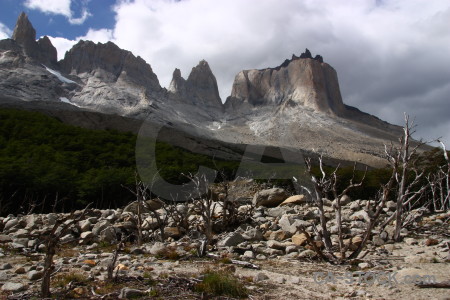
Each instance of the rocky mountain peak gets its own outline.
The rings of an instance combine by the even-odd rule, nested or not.
[[[169,91],[170,91],[183,101],[199,106],[210,107],[217,110],[222,110],[222,103],[219,95],[217,81],[208,64],[205,60],[201,60],[198,65],[192,68],[191,72],[186,80],[181,77],[181,73],[179,69],[175,69],[172,80],[169,87]]]
[[[36,32],[34,28],[29,20],[27,15],[23,11],[18,18],[13,32],[12,39],[20,45],[22,46],[25,55],[34,59],[43,64],[53,66],[57,65],[57,50],[52,44],[49,38],[46,36],[40,39],[36,43]]]
[[[38,49],[38,46],[36,42],[36,32],[28,18],[28,17],[23,11],[18,18],[13,32],[12,39],[22,46],[25,54],[30,57],[35,56]]]
[[[72,74],[76,75],[85,73],[90,74],[95,73],[100,76],[106,77],[111,81],[116,81],[120,78],[125,79],[139,85],[146,87],[151,87],[155,89],[160,89],[159,82],[150,65],[144,61],[140,56],[134,56],[131,52],[122,49],[112,42],[102,43],[95,43],[91,41],[85,41],[81,40],[68,51],[63,59],[60,63],[62,71],[68,74]]]
[[[314,58],[309,50],[307,50],[298,57],[293,55],[291,60],[285,60],[285,62],[276,68],[268,68],[260,70],[245,70],[240,72],[235,78],[231,96],[227,99],[226,107],[232,110],[241,109],[242,105],[247,106],[271,105],[287,107],[304,106],[319,112],[338,115],[342,115],[345,109],[341,96],[336,71],[330,66],[323,62],[322,56],[318,55]]]
[[[176,68],[173,73],[173,76],[170,84],[168,90],[173,93],[176,94],[184,94],[185,92],[185,79],[181,76],[181,72],[180,69]]]
[[[13,39],[18,43],[22,45],[25,45],[31,42],[35,42],[36,38],[36,32],[34,28],[29,20],[27,15],[26,15],[23,11],[18,18],[13,32],[12,39]]]

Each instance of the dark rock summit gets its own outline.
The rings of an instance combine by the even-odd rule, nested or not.
[[[47,64],[45,65],[55,66],[57,63],[57,51],[47,36],[40,39],[36,43],[36,32],[29,20],[26,14],[22,12],[19,17],[15,26],[13,34],[12,39],[22,46],[25,55],[36,60],[40,63]]]
[[[22,46],[25,54],[31,57],[36,55],[36,51],[38,48],[36,41],[36,32],[32,25],[28,19],[27,15],[23,11],[19,17],[17,21],[13,32],[12,39]]]
[[[136,57],[129,51],[121,49],[111,41],[104,44],[100,43],[96,44],[90,41],[85,41],[81,40],[68,51],[63,59],[60,63],[61,67],[61,71],[67,74],[79,75],[84,73],[89,74],[95,73],[99,76],[105,77],[109,81],[116,81],[120,79],[127,80],[138,85],[155,89],[161,89],[157,76],[153,72],[151,66],[140,57]],[[102,73],[97,71],[102,69]]]
[[[181,73],[179,69],[175,69],[172,80],[168,90],[181,100],[187,103],[190,103],[196,106],[201,106],[207,109],[212,109],[222,111],[222,102],[219,95],[217,81],[208,64],[205,60],[201,60],[196,67],[194,67],[189,75],[187,80],[181,77]]]

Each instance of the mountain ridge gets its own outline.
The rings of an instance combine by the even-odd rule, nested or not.
[[[76,107],[104,113],[115,114],[142,120],[149,119],[155,124],[161,124],[191,135],[214,140],[249,145],[272,146],[295,150],[317,151],[332,158],[359,161],[374,166],[384,164],[382,146],[397,138],[401,132],[401,128],[344,104],[340,92],[337,72],[317,54],[314,58],[308,49],[299,56],[294,55],[277,67],[241,71],[236,76],[231,94],[223,104],[219,96],[217,81],[207,62],[203,60],[193,68],[187,79],[182,78],[180,70],[175,68],[172,81],[168,89],[161,87],[157,76],[147,62],[129,51],[121,49],[112,42],[96,43],[89,41],[80,41],[66,53],[64,58],[56,63],[51,59],[55,54],[49,39],[45,37],[36,42],[34,29],[25,14],[20,14],[12,39],[0,40],[0,90],[5,96],[30,101],[66,102]]]

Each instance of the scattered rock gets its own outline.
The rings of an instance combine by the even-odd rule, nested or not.
[[[275,207],[282,203],[288,196],[287,192],[284,189],[280,188],[271,188],[273,189],[268,189],[257,192],[254,196],[253,201],[252,201],[255,206],[274,207]]]
[[[243,255],[242,254],[242,258],[249,259],[253,259],[255,256],[253,252],[251,251],[245,251]]]
[[[288,206],[301,205],[307,203],[307,197],[306,199],[305,195],[295,195],[289,197],[280,204],[279,206]]]
[[[177,227],[166,227],[165,229],[164,227],[164,232],[168,238],[169,237],[176,239],[180,238],[182,234],[179,228]]]
[[[10,263],[6,263],[1,265],[0,266],[0,270],[5,270],[12,269],[12,265]]]
[[[160,242],[155,242],[149,250],[150,254],[155,255],[160,254],[166,247],[164,243]]]
[[[39,271],[33,270],[29,272],[28,271],[27,278],[30,280],[37,280],[42,278],[43,276],[43,272]]]
[[[418,243],[418,241],[414,238],[405,238],[404,241],[407,245],[417,245]]]
[[[424,244],[427,246],[433,246],[439,244],[439,241],[436,239],[430,238],[426,240]]]
[[[0,244],[3,243],[11,242],[12,240],[10,236],[8,235],[0,234]]]
[[[305,250],[299,253],[298,257],[301,258],[310,258],[315,256],[317,254],[312,250],[306,249],[308,250]]]
[[[225,238],[221,240],[217,243],[218,247],[227,247],[236,246],[241,243],[245,241],[245,239],[241,234],[236,232],[231,232],[233,233],[228,234]]]
[[[119,299],[129,299],[138,298],[143,296],[147,293],[146,292],[141,290],[136,289],[132,289],[126,287],[121,290],[119,295]]]
[[[303,233],[299,233],[301,234],[296,234],[292,236],[292,242],[297,246],[302,246],[306,244],[307,243],[307,239],[305,234]]]
[[[269,279],[269,278],[265,273],[261,272],[260,272],[256,274],[253,279],[254,282],[259,282],[264,281]]]
[[[2,286],[2,290],[7,292],[11,292],[15,293],[27,290],[29,285],[22,283],[7,282]]]

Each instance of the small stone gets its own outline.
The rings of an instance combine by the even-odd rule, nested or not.
[[[285,250],[286,246],[285,244],[278,241],[273,240],[269,240],[267,243],[267,247],[274,249],[283,250]]]
[[[374,236],[372,239],[372,242],[375,246],[379,246],[384,245],[384,240],[382,239],[378,236]]]
[[[175,239],[176,239],[180,238],[182,234],[179,228],[177,227],[166,227],[164,230],[165,233],[167,237],[171,237]]]
[[[25,274],[26,272],[25,268],[23,267],[19,267],[15,269],[14,272],[16,274]]]
[[[351,203],[349,207],[352,211],[356,211],[360,209],[361,208],[358,202],[355,201]]]
[[[279,284],[284,284],[286,281],[287,280],[283,277],[276,277],[274,281]]]
[[[9,219],[11,220],[7,221],[5,225],[3,230],[6,231],[10,229],[19,224],[19,223],[18,219]]]
[[[416,239],[412,238],[405,238],[404,241],[407,245],[417,245],[418,243],[418,241]]]
[[[0,243],[7,243],[12,241],[11,237],[8,235],[0,234]]]
[[[297,246],[302,246],[306,244],[307,243],[307,239],[305,234],[303,233],[299,234],[296,234],[292,236],[292,242]]]
[[[159,254],[166,248],[163,242],[157,242],[153,244],[149,251],[151,253],[149,254],[155,255]]]
[[[218,247],[225,247],[236,246],[241,243],[245,241],[245,239],[241,234],[236,232],[233,232],[217,243]]]
[[[286,206],[301,205],[307,203],[307,198],[304,196],[306,195],[296,195],[289,197],[280,204],[279,206]]]
[[[390,201],[386,202],[386,207],[391,211],[395,211],[396,207],[396,203],[393,201]]]
[[[293,245],[289,246],[287,246],[285,250],[286,254],[293,253],[293,252],[297,252],[297,246]]]
[[[128,270],[129,268],[124,264],[118,264],[115,269],[116,270],[122,271],[123,270]]]
[[[254,282],[260,282],[266,280],[270,279],[269,278],[265,273],[261,272],[260,272],[256,274],[253,279]]]
[[[284,257],[288,259],[294,259],[298,258],[298,253],[296,250],[295,252],[291,252],[291,253],[285,255]]]
[[[33,270],[29,272],[28,271],[27,278],[30,280],[37,280],[42,278],[43,276],[43,272],[39,271]]]
[[[4,282],[9,281],[9,280],[11,276],[11,274],[5,271],[0,271],[0,282]]]
[[[242,254],[242,258],[252,259],[255,258],[255,253],[254,255],[253,251],[245,251],[243,255]]]
[[[439,244],[439,241],[437,239],[433,239],[432,238],[428,239],[425,241],[425,245],[428,246],[433,246]]]
[[[317,254],[312,250],[308,250],[310,249],[306,250],[305,250],[299,253],[298,257],[301,258],[310,258],[315,256]]]
[[[358,266],[361,270],[366,269],[370,267],[370,264],[368,263],[363,262],[365,263],[359,263]]]
[[[120,292],[119,299],[129,299],[141,297],[145,295],[146,294],[145,291],[143,291],[136,289],[127,288],[123,288]]]
[[[91,260],[87,259],[89,260],[84,260],[83,263],[84,264],[89,266],[92,267],[96,266],[97,263],[95,261]]]
[[[11,292],[15,293],[23,291],[27,289],[29,285],[21,283],[7,282],[2,286],[2,290],[7,292]]]
[[[278,230],[276,231],[272,231],[269,236],[268,239],[272,240],[281,241],[285,240],[292,236],[292,234],[284,231],[282,230]]]
[[[0,266],[0,270],[5,270],[12,269],[12,265],[10,263],[6,263],[1,265]]]
[[[131,249],[130,253],[134,255],[140,255],[145,254],[145,253],[144,249],[137,247],[135,247]]]
[[[86,244],[91,241],[94,237],[94,234],[90,231],[84,231],[86,232],[82,232],[80,236],[81,240],[80,239],[80,244]]]
[[[279,188],[273,188],[271,189],[261,190],[254,195],[253,201],[253,205],[257,206],[273,207],[277,206],[283,202],[288,196],[287,192],[283,189]]]
[[[77,287],[73,289],[73,292],[78,295],[80,296],[85,294],[87,293],[87,289],[84,287]]]

